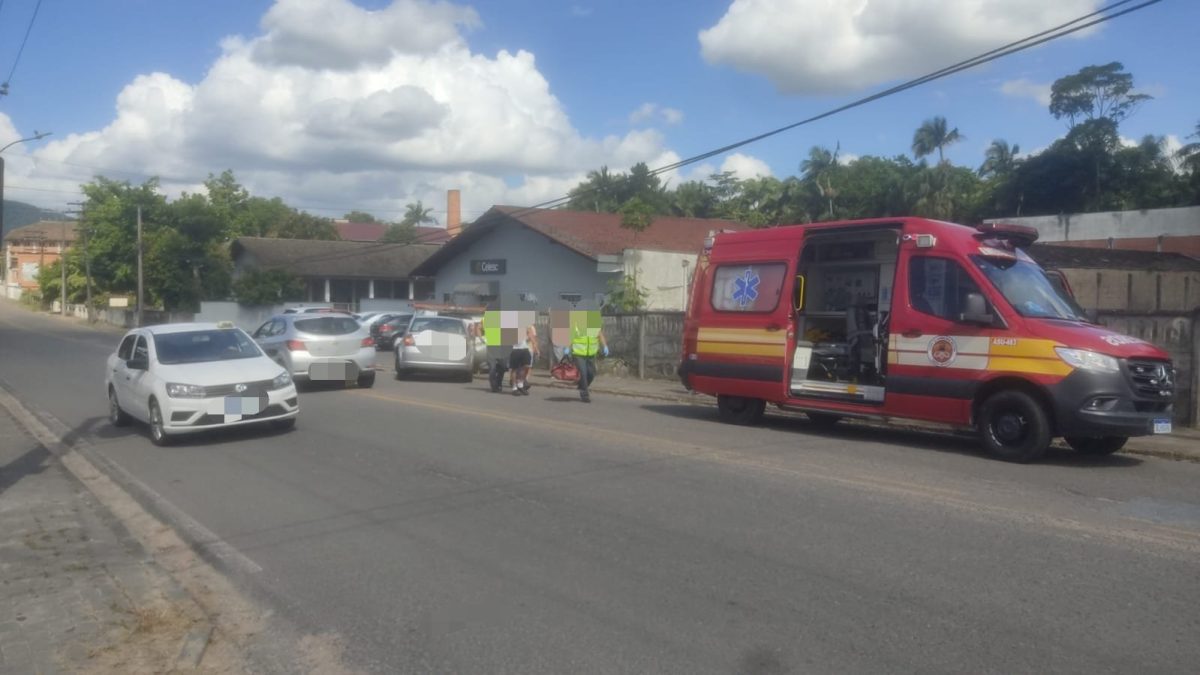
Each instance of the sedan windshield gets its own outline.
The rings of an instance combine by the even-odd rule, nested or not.
[[[220,361],[238,359],[255,358],[262,354],[258,347],[241,330],[204,330],[153,335],[159,363],[166,365]]]
[[[1025,317],[1061,319],[1079,321],[1086,321],[1084,310],[1067,294],[1060,289],[1061,284],[1052,283],[1043,270],[1035,264],[1027,261],[1013,261],[973,256],[973,261],[1018,313]]]

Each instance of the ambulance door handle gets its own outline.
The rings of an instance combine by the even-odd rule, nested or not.
[[[915,338],[920,337],[924,334],[919,330],[910,330],[902,332],[902,336],[906,338]]]

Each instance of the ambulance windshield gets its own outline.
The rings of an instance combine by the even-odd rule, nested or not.
[[[1047,277],[1044,271],[1034,263],[1022,260],[1010,260],[973,256],[972,260],[1019,314],[1026,317],[1060,319],[1087,322],[1084,310]]]

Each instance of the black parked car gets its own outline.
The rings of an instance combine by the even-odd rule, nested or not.
[[[371,335],[374,339],[377,350],[388,350],[393,349],[396,338],[403,337],[412,318],[413,314],[391,314],[372,323],[370,327]]]

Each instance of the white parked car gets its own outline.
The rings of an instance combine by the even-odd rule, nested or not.
[[[117,426],[127,424],[132,418],[149,424],[152,439],[156,445],[168,445],[172,436],[226,427],[265,423],[284,430],[293,427],[299,411],[298,395],[290,374],[264,353],[246,333],[229,323],[186,323],[137,328],[126,333],[115,352],[108,357],[105,381],[111,423]]]

